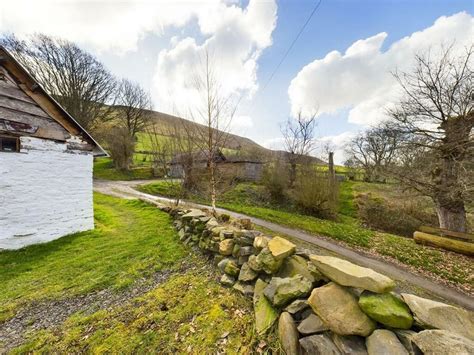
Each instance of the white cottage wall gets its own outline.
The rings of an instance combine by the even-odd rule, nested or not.
[[[0,152],[0,249],[17,249],[32,244],[50,241],[68,234],[93,229],[94,225],[93,212],[92,179],[93,157],[91,153],[67,151],[67,143],[59,143],[52,141],[28,137],[21,137],[21,149],[19,153],[10,153]]]

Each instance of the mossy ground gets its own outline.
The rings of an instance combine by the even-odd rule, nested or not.
[[[0,252],[0,281],[2,285],[0,296],[0,306],[3,321],[8,319],[20,309],[36,301],[51,302],[51,312],[55,311],[54,301],[103,289],[122,291],[134,287],[136,281],[144,282],[158,272],[167,271],[172,276],[152,290],[112,308],[95,310],[92,314],[79,312],[71,315],[62,323],[53,328],[29,333],[24,344],[11,352],[16,353],[191,353],[199,354],[220,352],[232,353],[254,353],[278,348],[277,342],[267,342],[263,344],[254,334],[252,302],[233,290],[224,288],[217,282],[218,277],[205,257],[183,246],[171,224],[170,217],[154,207],[135,200],[123,200],[96,193],[95,198],[96,230],[70,235],[49,243],[33,246],[16,251]],[[184,272],[181,268],[183,262],[188,266]]]
[[[101,310],[90,315],[80,314],[73,315],[58,329],[37,333],[26,343],[12,353],[49,353],[53,352],[68,353],[117,353],[130,354],[154,352],[163,354],[180,353],[203,354],[217,353],[242,354],[256,353],[256,349],[267,351],[279,348],[276,340],[266,341],[263,347],[254,332],[254,322],[251,302],[235,292],[224,288],[214,280],[212,273],[197,269],[172,277],[160,286],[140,297],[132,299],[129,303],[111,310]]]

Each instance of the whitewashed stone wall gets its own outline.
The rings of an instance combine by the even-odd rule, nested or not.
[[[8,153],[0,152],[0,249],[15,249],[32,244],[50,241],[69,234],[94,228],[92,190],[92,178],[93,156],[87,153],[67,151],[66,144],[30,137],[21,137],[21,151],[17,153]]]

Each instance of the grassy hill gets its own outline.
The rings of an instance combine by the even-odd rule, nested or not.
[[[152,157],[150,153],[152,150],[153,142],[157,138],[151,138],[150,133],[158,137],[158,141],[172,141],[180,137],[186,137],[185,128],[191,132],[206,129],[205,126],[179,117],[156,111],[150,111],[151,121],[155,128],[154,130],[139,132],[137,135],[136,152],[134,156],[134,168],[129,172],[122,172],[116,171],[110,159],[106,158],[99,159],[95,162],[94,171],[94,177],[102,179],[115,180],[123,180],[146,179],[152,178],[151,163]],[[224,154],[245,156],[250,159],[254,159],[264,161],[269,161],[276,158],[285,159],[288,153],[280,150],[272,150],[262,146],[250,139],[229,132],[226,136],[223,146]],[[312,157],[312,163],[317,164],[325,165],[326,163],[316,157]],[[113,121],[110,121],[105,125],[110,126],[114,125]],[[102,145],[107,149],[106,144]]]

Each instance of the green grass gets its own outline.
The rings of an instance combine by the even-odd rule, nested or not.
[[[20,354],[32,352],[45,353],[119,353],[123,354],[150,353],[182,353],[205,354],[223,352],[231,354],[252,353],[258,341],[254,334],[252,303],[239,294],[223,287],[209,275],[194,271],[175,276],[153,290],[138,298],[133,299],[130,303],[111,310],[101,310],[90,315],[78,314],[73,315],[57,330],[40,332],[31,337],[28,342],[12,352]],[[274,340],[274,349],[278,347]]]
[[[119,288],[126,287],[139,277],[143,277],[165,268],[171,268],[186,255],[185,251],[171,226],[171,217],[155,208],[137,200],[123,200],[95,193],[95,230],[70,235],[48,243],[31,246],[15,251],[0,252],[0,283],[2,287],[0,294],[0,321],[10,318],[18,308],[34,301],[49,299],[58,299],[109,287]]]
[[[379,232],[363,227],[356,218],[357,212],[354,200],[354,193],[361,188],[359,183],[349,182],[341,183],[339,207],[339,215],[337,221],[322,219],[298,213],[287,206],[276,206],[263,201],[258,197],[262,195],[261,186],[254,184],[238,184],[234,189],[223,194],[217,206],[293,228],[305,231],[311,234],[325,236],[345,243],[350,246],[365,249],[383,256],[387,256],[420,271],[428,271],[448,281],[458,285],[469,285],[474,288],[474,280],[468,278],[474,271],[471,260],[467,257],[416,244],[413,240],[391,234]],[[158,195],[170,196],[166,186],[160,182],[152,185],[144,185],[139,189],[151,193],[159,191]],[[373,189],[383,191],[390,188],[385,184],[376,184]],[[206,199],[187,196],[199,203],[206,203]]]
[[[142,164],[142,166],[138,166],[133,168],[130,172],[126,172],[118,170],[114,167],[112,160],[109,158],[96,158],[94,162],[93,174],[95,179],[112,180],[144,180],[153,178],[152,170],[149,164]]]

